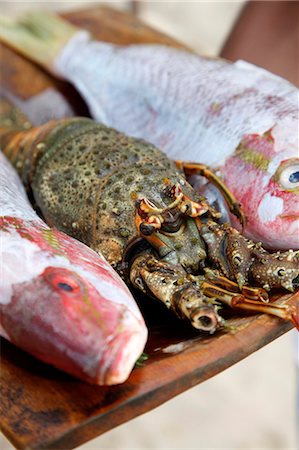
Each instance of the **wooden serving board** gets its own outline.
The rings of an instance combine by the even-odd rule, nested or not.
[[[88,116],[88,110],[83,100],[73,87],[68,83],[57,80],[42,69],[13,50],[0,42],[0,72],[1,76],[0,93],[6,95],[20,107],[36,125],[52,119],[75,115]],[[175,40],[144,25],[132,15],[105,7],[95,7],[90,9],[77,11],[62,15],[75,25],[86,29],[92,32],[93,36],[97,39],[118,44],[141,43],[159,43],[179,47],[184,47]]]
[[[2,339],[1,372],[1,393],[0,406],[2,430],[12,444],[21,449],[71,449],[159,405],[180,393],[213,376],[234,364],[291,329],[291,325],[276,318],[263,315],[231,318],[229,322],[233,329],[229,332],[219,332],[212,336],[200,334],[171,315],[160,305],[144,298],[139,301],[149,329],[149,339],[145,351],[148,356],[142,367],[134,369],[128,380],[122,385],[110,387],[93,386],[71,377],[39,361]],[[280,301],[287,301],[294,304],[299,301],[299,295],[281,297]]]
[[[71,377],[33,358],[1,338],[1,393],[0,406],[2,430],[13,445],[21,449],[68,449],[73,448],[163,403],[176,395],[224,370],[275,339],[292,328],[291,324],[266,315],[231,317],[228,321],[231,326],[230,332],[219,332],[212,336],[201,334],[173,316],[161,305],[141,295],[138,300],[149,329],[149,339],[145,351],[149,357],[140,368],[135,368],[127,381],[122,385],[111,387],[92,386]],[[84,104],[76,92],[66,83],[56,81],[41,70],[5,46],[0,46],[1,58],[2,88],[28,108],[41,108],[44,98],[41,94],[50,89],[55,98],[55,91],[63,108],[67,105],[69,114],[88,114]],[[64,15],[73,23],[91,30],[97,38],[122,44],[137,42],[153,42],[181,46],[177,42],[145,26],[133,16],[106,8],[94,8]],[[292,295],[276,295],[278,301],[298,305],[299,293]],[[57,103],[48,113],[53,118],[57,112]]]

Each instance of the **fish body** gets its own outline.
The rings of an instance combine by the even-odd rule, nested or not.
[[[127,47],[119,47],[109,44],[91,41],[85,34],[76,34],[55,60],[55,70],[62,76],[73,83],[85,98],[94,117],[98,120],[130,135],[145,139],[163,150],[171,159],[181,159],[208,164],[220,174],[226,184],[240,202],[248,220],[244,232],[247,237],[261,241],[269,248],[299,248],[299,175],[298,140],[298,90],[288,82],[261,69],[240,61],[232,64],[225,61],[200,57],[187,51],[152,45],[135,45]]]
[[[221,175],[225,183],[241,203],[247,219],[247,224],[244,231],[246,236],[255,240],[260,240],[269,248],[278,249],[299,248],[299,197],[298,118],[298,89],[286,81],[262,69],[241,61],[232,64],[224,60],[201,57],[191,52],[159,45],[134,45],[121,47],[113,44],[93,41],[88,32],[80,30],[66,22],[43,12],[30,14],[17,24],[7,20],[2,23],[1,36],[5,41],[61,77],[73,83],[85,99],[94,118],[129,135],[145,139],[164,151],[172,159],[181,159],[208,164]],[[201,187],[211,200],[215,193],[210,185]],[[35,31],[30,34],[29,27]]]
[[[49,228],[34,212],[27,199],[20,181],[4,155],[0,152],[0,184],[1,188],[0,207],[1,212],[0,223],[1,257],[0,300],[1,335],[39,359],[86,381],[98,384],[115,384],[123,382],[129,375],[145,344],[147,332],[142,316],[128,289],[104,258],[94,252],[83,244],[55,229]]]

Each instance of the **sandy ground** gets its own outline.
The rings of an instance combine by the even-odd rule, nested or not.
[[[224,372],[179,396],[156,409],[129,422],[80,447],[81,450],[122,449],[170,449],[174,450],[183,449],[203,450],[208,449],[235,450],[264,449],[278,450],[296,449],[296,410],[295,406],[296,388],[296,343],[295,332],[291,332]],[[242,1],[231,2],[165,1],[142,2],[140,14],[141,18],[156,28],[160,29],[184,42],[202,53],[217,56],[223,42],[242,6]],[[0,8],[3,13],[17,14],[24,9],[29,9],[36,6],[54,9],[65,9],[77,7],[91,2],[50,2],[3,1]],[[0,449],[11,450],[12,446],[4,437],[0,435]],[[126,7],[126,2],[118,2],[108,1],[109,4],[122,8]]]

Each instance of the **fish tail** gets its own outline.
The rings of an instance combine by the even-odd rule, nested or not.
[[[79,29],[52,13],[41,11],[33,11],[20,18],[15,20],[11,18],[0,15],[0,39],[4,42],[18,51],[25,56],[53,72],[53,65],[57,56],[71,38]]]

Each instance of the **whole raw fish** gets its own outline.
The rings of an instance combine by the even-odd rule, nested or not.
[[[18,23],[3,19],[0,34],[4,40],[60,76],[72,82],[85,98],[94,117],[104,123],[128,134],[146,139],[165,151],[169,157],[206,163],[218,170],[227,185],[241,203],[247,219],[245,234],[255,240],[261,240],[268,248],[299,249],[299,196],[298,121],[298,90],[288,82],[264,70],[242,61],[232,64],[225,61],[200,57],[190,52],[156,45],[135,45],[124,47],[92,41],[89,34],[45,13],[37,13],[28,16]],[[208,187],[206,193],[214,195],[214,191]]]
[[[103,258],[81,243],[59,231],[48,227],[34,212],[27,199],[20,181],[4,155],[0,151],[0,239],[1,243],[0,252],[1,269],[0,280],[0,334],[15,344],[43,361],[91,383],[112,385],[125,381],[142,351],[147,337],[147,331],[142,317],[126,286]]]

